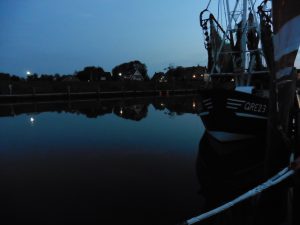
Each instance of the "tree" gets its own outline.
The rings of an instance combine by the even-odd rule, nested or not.
[[[121,64],[113,68],[112,72],[112,76],[114,80],[117,80],[123,77],[129,76],[135,73],[136,70],[138,70],[141,74],[143,76],[144,80],[149,80],[148,74],[147,73],[147,69],[146,65],[137,60],[133,61]]]
[[[11,78],[12,81],[20,81],[21,80],[20,77],[16,76],[17,75],[12,75]]]
[[[164,72],[156,72],[151,79],[153,81],[159,81],[157,82],[164,80],[165,76],[166,77]]]
[[[53,81],[54,77],[52,75],[42,74],[39,79],[39,80],[44,81]]]
[[[38,79],[38,74],[34,73],[33,75],[28,75],[27,77],[27,81],[37,81]]]
[[[197,76],[199,78],[200,75],[205,73],[206,69],[206,67],[199,66],[187,67],[177,66],[179,67],[173,68],[169,68],[169,69],[166,73],[168,80],[175,80],[180,81],[191,80],[195,78],[194,76]]]
[[[100,81],[101,79],[101,77],[106,77],[107,79],[108,73],[103,70],[103,68],[99,67],[91,66],[87,66],[89,67],[85,67],[84,70],[77,72],[75,76],[81,81]]]
[[[6,73],[0,73],[0,80],[10,80],[10,74]]]

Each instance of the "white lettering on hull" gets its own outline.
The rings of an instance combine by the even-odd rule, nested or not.
[[[244,110],[247,111],[253,112],[264,113],[266,112],[267,106],[266,104],[255,103],[251,102],[246,102],[244,105]]]

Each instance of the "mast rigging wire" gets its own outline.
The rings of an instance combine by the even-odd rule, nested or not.
[[[209,0],[209,1],[205,9],[206,11],[210,5],[211,1],[212,0]]]

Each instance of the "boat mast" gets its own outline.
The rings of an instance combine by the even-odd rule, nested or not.
[[[247,48],[247,35],[249,27],[248,20],[248,11],[251,11],[253,16],[254,20],[251,25],[251,29],[255,28],[259,39],[260,37],[260,33],[257,20],[254,9],[254,5],[253,0],[235,0],[235,3],[233,11],[230,10],[230,4],[229,0],[224,0],[223,3],[226,8],[226,20],[228,21],[227,25],[226,30],[223,35],[222,41],[216,52],[213,57],[214,58],[213,63],[211,70],[211,73],[213,73],[217,67],[217,63],[219,60],[221,54],[233,54],[236,52],[234,44],[233,32],[240,32],[239,47],[239,51],[240,53],[238,58],[239,62],[239,67],[238,65],[239,72],[236,80],[236,85],[250,85],[251,77],[249,73],[251,73],[255,62],[255,59],[252,53],[261,50],[257,49],[255,50],[251,49],[251,51]],[[222,52],[225,44],[226,40],[230,40],[231,51]],[[249,62],[247,54],[251,53],[251,58]],[[235,68],[235,64],[237,59],[233,59],[233,65]],[[233,29],[232,25],[233,21],[235,25]],[[237,9],[239,5],[240,10]],[[216,72],[222,72],[221,70]]]
[[[236,0],[236,1],[233,12],[230,12],[229,7],[229,5],[228,0],[226,0],[227,4],[228,18],[230,18],[230,19],[225,32],[224,32],[221,44],[218,50],[214,59],[213,65],[211,70],[210,73],[213,73],[216,67],[216,63],[219,59],[219,57],[225,43],[225,40],[228,33],[231,29],[231,25],[234,19],[234,13],[235,13],[240,0]]]
[[[232,50],[234,48],[233,37],[231,22],[233,20],[231,19],[232,15],[230,13],[229,1],[227,0],[226,1],[227,15],[228,25],[227,29],[229,30],[230,40]]]
[[[242,38],[241,43],[242,53],[241,58],[242,56],[242,62],[241,66],[242,74],[241,85],[245,85],[245,80],[244,82],[245,77],[244,76],[246,68],[246,51],[247,33],[247,13],[247,0],[243,0],[242,23]]]

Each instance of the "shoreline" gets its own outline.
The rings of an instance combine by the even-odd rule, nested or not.
[[[194,89],[190,89],[160,90],[146,90],[124,91],[111,91],[77,92],[71,92],[49,93],[43,93],[21,94],[4,94],[0,95],[0,102],[19,102],[37,100],[59,100],[64,99],[62,100],[76,99],[99,98],[108,98],[123,97],[156,96],[171,96],[185,94],[197,94],[204,90],[202,89],[198,89],[192,88]]]

